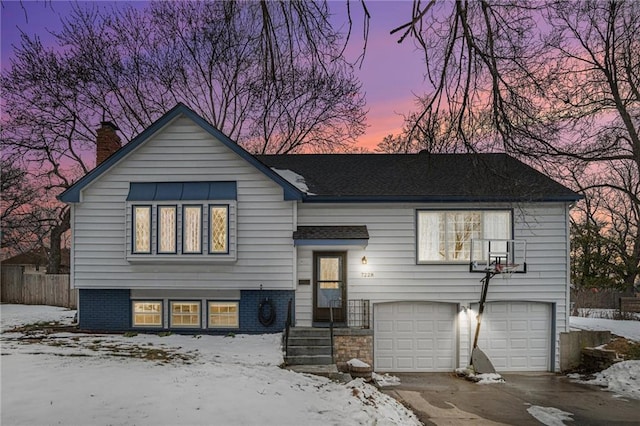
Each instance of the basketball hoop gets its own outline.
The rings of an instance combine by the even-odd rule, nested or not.
[[[518,268],[520,264],[510,263],[497,263],[494,267],[494,273],[497,275],[501,275],[503,279],[509,279],[512,275]]]

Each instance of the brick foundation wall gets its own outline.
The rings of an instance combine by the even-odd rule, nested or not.
[[[364,329],[336,329],[334,332],[334,356],[337,367],[340,371],[347,372],[348,368],[347,362],[352,359],[356,358],[368,364],[373,368],[373,331]]]
[[[135,328],[131,327],[132,321],[130,289],[106,289],[98,290],[80,289],[79,294],[79,327],[82,329],[100,331],[123,331],[134,330],[140,332],[148,332],[169,331],[188,334],[227,334],[231,332],[238,334],[278,333],[284,330],[287,316],[288,300],[292,300],[292,316],[293,311],[295,292],[291,290],[275,290],[271,291],[249,290],[241,290],[241,298],[239,302],[239,329],[219,329],[197,328],[192,329],[160,328],[151,329],[139,327]],[[261,301],[266,298],[273,302],[276,315],[274,322],[270,325],[266,326],[260,323],[258,314]],[[206,310],[206,304],[202,303],[202,309]],[[154,297],[153,300],[159,300],[163,298]],[[164,299],[172,300],[166,296]]]
[[[237,332],[244,333],[275,333],[284,331],[287,315],[288,300],[292,299],[292,317],[294,313],[295,299],[294,291],[290,290],[273,290],[269,291],[251,290],[242,290],[240,303],[239,307],[240,311],[240,328]],[[260,323],[258,315],[259,305],[264,298],[268,298],[274,303],[276,314],[276,318],[272,325],[266,326]]]
[[[87,330],[106,331],[124,331],[131,328],[131,314],[130,289],[79,289],[78,312],[79,328]]]

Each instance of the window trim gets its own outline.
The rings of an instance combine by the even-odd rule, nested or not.
[[[159,299],[131,299],[131,322],[132,328],[164,328],[164,304],[163,300]],[[140,325],[135,323],[136,312],[135,307],[136,303],[143,303],[154,304],[156,303],[160,305],[160,324],[156,325]]]
[[[420,238],[419,216],[421,212],[445,213],[464,212],[477,212],[481,213],[481,223],[482,233],[484,233],[484,212],[504,212],[509,213],[510,221],[510,235],[507,239],[513,239],[515,234],[514,213],[514,208],[496,208],[462,208],[440,209],[416,209],[415,218],[415,254],[416,264],[420,265],[449,264],[454,265],[469,264],[469,260],[452,260],[448,259],[444,260],[420,260],[419,256]],[[485,238],[481,234],[480,239]]]
[[[201,300],[185,299],[182,300],[174,299],[168,301],[168,310],[169,324],[169,328],[180,329],[202,329],[202,304]],[[198,314],[197,312],[198,323],[194,325],[190,324],[185,325],[179,324],[178,325],[174,324],[173,315],[173,307],[174,303],[177,304],[181,303],[186,304],[196,304],[198,307]]]
[[[131,254],[136,255],[148,255],[153,253],[153,236],[152,238],[153,230],[153,206],[146,204],[133,204],[131,212]],[[142,207],[147,208],[149,212],[149,242],[148,240],[149,247],[149,251],[136,251],[136,227],[137,223],[136,216],[136,209]]]
[[[208,254],[220,256],[229,255],[230,253],[230,204],[221,204],[208,204],[208,218],[209,222],[208,233]],[[212,212],[213,208],[218,208],[223,207],[226,209],[226,251],[213,251],[212,249],[213,243],[212,245],[213,217]]]
[[[175,204],[172,205],[168,204],[158,204],[156,207],[156,254],[161,255],[173,255],[177,254],[178,246],[178,225],[179,221],[178,214],[178,206]],[[160,242],[161,238],[161,216],[160,211],[164,208],[173,208],[175,214],[174,233],[175,237],[174,240],[174,247],[173,251],[161,251],[161,246]]]
[[[181,253],[185,255],[194,255],[203,254],[203,243],[204,219],[203,204],[182,204],[182,248]],[[200,221],[199,244],[199,251],[185,251],[186,232],[185,232],[187,224],[185,217],[185,211],[189,208],[198,208],[200,211]]]
[[[212,329],[220,330],[221,329],[240,329],[240,304],[238,300],[207,300],[207,328]],[[236,326],[216,326],[211,324],[211,304],[221,304],[236,305]]]

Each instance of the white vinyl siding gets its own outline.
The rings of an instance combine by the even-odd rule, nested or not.
[[[483,274],[469,273],[469,263],[417,263],[416,235],[417,229],[416,211],[426,210],[429,205],[416,203],[396,204],[371,204],[364,205],[354,204],[301,204],[298,210],[298,226],[346,225],[366,225],[370,236],[367,248],[349,247],[347,255],[347,299],[367,299],[374,303],[401,301],[423,301],[457,303],[463,306],[479,301]],[[568,330],[566,297],[568,285],[568,229],[567,225],[568,205],[563,203],[536,203],[518,204],[496,203],[473,204],[474,210],[513,211],[512,238],[527,240],[527,274],[513,274],[510,278],[494,277],[487,296],[489,301],[523,301],[556,303],[556,328],[553,339],[559,340],[559,332]],[[312,285],[298,285],[296,293],[296,325],[311,326],[312,306]],[[310,280],[312,276],[312,255],[314,250],[332,250],[338,247],[297,247],[297,280]],[[468,365],[470,351],[470,329],[462,323],[458,325],[460,334],[458,366]],[[451,204],[437,206],[441,210],[469,209],[467,204]],[[558,346],[556,342],[555,367],[559,367]],[[361,258],[366,255],[368,262],[362,265]]]
[[[284,201],[282,188],[187,118],[179,117],[166,126],[82,191],[80,203],[74,205],[73,226],[74,264],[73,285],[80,289],[103,288],[172,289],[259,289],[261,284],[264,289],[294,289],[294,253],[292,238],[295,206],[293,201]],[[177,235],[177,255],[132,255],[132,236],[131,204],[126,202],[130,182],[170,182],[237,181],[237,200],[222,202],[229,207],[228,254],[208,255],[209,225],[207,215],[210,200],[194,200],[187,203],[203,205],[203,254],[182,254],[182,237]],[[157,244],[157,226],[151,226],[153,246]],[[178,206],[178,233],[182,231],[181,221],[182,207]],[[151,214],[156,215],[158,210],[154,207]],[[159,204],[176,204],[170,201]]]

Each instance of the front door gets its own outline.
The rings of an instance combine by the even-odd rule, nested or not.
[[[346,310],[346,252],[314,252],[314,289],[313,293],[314,305],[314,311],[313,318],[314,322],[329,322],[331,317],[331,307],[333,311],[333,322],[344,323]]]

